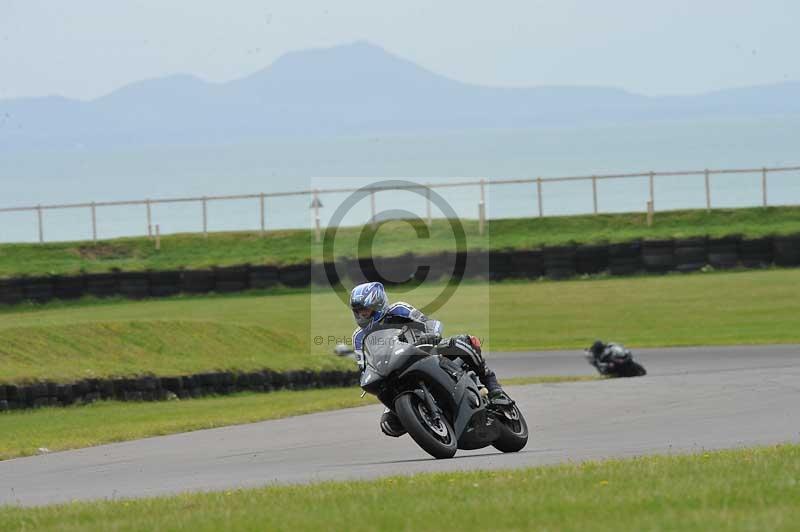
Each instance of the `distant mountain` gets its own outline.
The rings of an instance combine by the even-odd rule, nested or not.
[[[264,69],[242,79],[220,84],[208,83],[192,76],[178,75],[134,83],[93,101],[85,102],[58,97],[0,100],[0,150],[166,144],[205,144],[225,143],[265,136],[286,136],[424,132],[454,130],[632,122],[653,120],[744,116],[800,112],[800,82],[719,91],[695,96],[647,97],[608,87],[575,87],[493,88],[457,82],[429,71],[369,43],[359,43],[286,54]]]

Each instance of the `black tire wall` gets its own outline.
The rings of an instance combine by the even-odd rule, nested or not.
[[[69,300],[89,295],[100,298],[118,296],[134,299],[171,296],[176,294],[233,293],[251,289],[266,289],[280,284],[288,287],[327,286],[329,279],[342,282],[346,288],[366,281],[381,281],[391,286],[410,281],[449,280],[459,261],[466,263],[465,279],[501,281],[507,279],[567,279],[575,276],[607,272],[611,275],[631,275],[643,272],[658,274],[697,271],[708,265],[716,269],[728,269],[737,267],[758,268],[774,265],[785,267],[800,267],[800,234],[790,235],[749,239],[736,235],[719,238],[694,237],[669,240],[634,241],[600,245],[569,245],[530,250],[512,250],[472,251],[467,254],[446,252],[432,255],[416,255],[409,253],[399,257],[344,259],[335,264],[244,265],[196,270],[100,273],[74,276],[43,276],[0,279],[0,304],[12,305],[27,301],[43,303],[54,299]]]
[[[708,242],[708,264],[716,269],[728,269],[735,268],[739,262],[739,248],[741,240],[741,236],[735,235],[721,238],[710,238]]]
[[[224,395],[244,391],[266,392],[283,389],[302,389],[352,386],[358,384],[358,372],[333,370],[316,372],[305,370],[279,372],[263,370],[246,373],[234,372],[215,372],[190,375],[161,377],[149,375],[127,378],[88,379],[70,383],[38,382],[24,385],[0,384],[0,411],[25,409],[46,406],[62,406],[78,403],[89,403],[99,400],[144,401],[157,401],[177,397],[183,399],[213,395]]]
[[[776,265],[788,267],[800,265],[800,233],[795,235],[775,237],[773,246],[774,252],[774,261]]]
[[[609,259],[608,266],[610,275],[631,275],[640,272],[643,268],[641,252],[641,241],[632,241],[632,242],[613,244],[609,245],[608,252]]]
[[[545,275],[550,279],[566,279],[576,275],[576,264],[577,250],[576,246],[558,246],[554,247],[544,247],[543,252]]]
[[[642,263],[645,269],[648,273],[666,273],[675,269],[676,261],[674,251],[675,248],[673,240],[653,240],[643,242],[641,248]]]
[[[696,237],[698,238],[676,239],[674,251],[675,259],[675,269],[680,272],[690,272],[700,270],[707,264],[708,242],[706,237]]]
[[[768,266],[774,262],[773,241],[773,237],[764,237],[753,239],[741,239],[739,246],[739,256],[742,266],[749,268],[760,268]]]

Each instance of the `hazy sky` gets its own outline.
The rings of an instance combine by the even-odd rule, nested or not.
[[[573,0],[476,2],[467,0],[405,0],[401,2],[366,0],[308,1],[116,0],[0,0],[0,98],[55,94],[86,99],[99,96],[133,81],[176,73],[190,73],[211,81],[226,81],[259,70],[287,51],[365,40],[457,80],[492,85],[608,85],[652,95],[699,92],[721,88],[800,79],[800,30],[800,1],[674,0],[663,2],[640,0]]]

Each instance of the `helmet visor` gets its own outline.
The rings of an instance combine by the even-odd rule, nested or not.
[[[374,314],[374,310],[370,308],[362,306],[354,307],[353,311],[359,319],[368,319]]]

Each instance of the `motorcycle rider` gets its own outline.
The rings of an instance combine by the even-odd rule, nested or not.
[[[591,364],[603,375],[608,374],[609,365],[608,362],[608,357],[611,353],[606,350],[612,344],[606,345],[600,340],[595,340],[595,341],[588,350],[592,357]]]
[[[461,358],[488,389],[490,402],[499,405],[508,405],[513,404],[501,387],[494,372],[488,368],[482,356],[480,342],[477,337],[464,334],[442,339],[442,322],[426,317],[421,311],[406,303],[398,302],[390,305],[383,285],[377,281],[358,285],[352,291],[350,297],[350,306],[358,327],[353,334],[353,347],[360,366],[362,368],[364,338],[373,326],[381,324],[400,324],[417,323],[424,327],[425,332],[421,333],[412,330],[408,332],[412,337],[406,340],[417,345],[435,345],[438,353],[450,359]],[[380,428],[386,435],[394,437],[402,436],[406,432],[395,413],[387,408],[381,417]]]
[[[590,362],[602,375],[610,375],[616,367],[612,361],[613,355],[620,353],[631,355],[631,351],[620,344],[611,342],[607,344],[597,339],[587,350],[587,354],[591,355]]]

